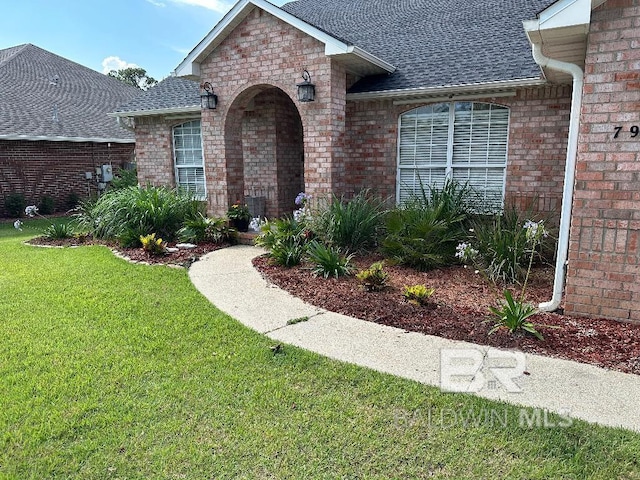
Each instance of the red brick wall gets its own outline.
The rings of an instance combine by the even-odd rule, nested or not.
[[[507,202],[515,202],[520,206],[529,205],[534,198],[538,199],[537,209],[546,212],[559,210],[562,191],[569,119],[571,88],[562,86],[520,90],[515,97],[486,98],[473,101],[495,103],[510,107],[510,125],[506,188]],[[351,180],[346,189],[355,191],[365,188],[371,188],[382,196],[395,198],[396,190],[397,132],[399,115],[425,104],[395,105],[389,100],[347,102],[346,153],[346,178]]]
[[[640,209],[640,136],[633,138],[629,129],[635,125],[640,127],[640,6],[636,0],[610,0],[595,11],[593,15],[585,68],[585,81],[576,175],[566,292],[566,309],[568,313],[635,321],[640,321],[640,275],[639,269]],[[613,138],[616,125],[624,129],[617,138]]]
[[[69,194],[73,192],[84,198],[96,193],[95,168],[105,164],[120,166],[127,162],[133,162],[134,144],[103,144],[84,142],[61,142],[0,140],[0,216],[8,215],[4,208],[4,199],[6,195],[13,193],[23,194],[28,204],[38,204],[44,195],[53,197],[58,211],[66,211]],[[93,172],[94,179],[89,181],[85,179],[85,172]]]
[[[244,194],[243,157],[241,134],[243,112],[256,94],[271,88],[277,88],[291,99],[300,113],[304,135],[304,175],[306,191],[317,197],[342,189],[344,185],[342,165],[345,119],[346,71],[325,55],[323,44],[265,12],[255,9],[201,64],[201,80],[211,82],[219,98],[218,109],[203,112],[203,126],[210,212],[222,214],[230,203]],[[316,87],[316,101],[309,103],[298,103],[296,83],[302,82],[301,74],[304,69],[308,70]]]
[[[173,160],[173,149],[172,130],[173,126],[189,121],[194,119],[169,119],[159,116],[157,117],[139,117],[135,119],[136,156],[138,171],[138,180],[141,185],[150,184],[158,186],[163,185],[175,186],[175,178]]]

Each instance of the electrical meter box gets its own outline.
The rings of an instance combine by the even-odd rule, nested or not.
[[[101,181],[104,182],[109,182],[113,180],[113,169],[112,165],[104,164],[106,165],[102,165],[101,170]]]

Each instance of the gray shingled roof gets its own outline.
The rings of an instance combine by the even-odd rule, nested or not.
[[[541,71],[532,58],[530,48],[521,21],[535,18],[536,14],[557,0],[299,0],[283,5],[282,9],[308,23],[369,52],[397,67],[393,74],[363,79],[351,88],[351,93],[456,85],[533,78],[541,78]]]
[[[158,110],[165,110],[186,108],[193,107],[196,109],[200,109],[200,94],[199,85],[197,82],[178,77],[168,77],[134,99],[130,102],[118,107],[114,113],[140,112]]]
[[[141,90],[30,44],[18,46],[0,50],[0,138],[83,139],[130,142],[135,139],[132,132],[118,126],[113,118],[108,117],[107,113],[113,111],[117,106],[134,98]]]

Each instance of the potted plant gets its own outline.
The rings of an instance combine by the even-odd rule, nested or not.
[[[231,226],[235,228],[241,232],[247,232],[249,224],[251,219],[251,215],[247,204],[241,204],[239,201],[231,206],[227,212],[227,218],[229,219]]]

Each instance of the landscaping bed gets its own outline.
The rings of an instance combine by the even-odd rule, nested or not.
[[[512,348],[531,353],[573,360],[627,373],[640,374],[640,326],[603,319],[580,318],[551,313],[538,313],[532,319],[544,337],[542,341],[524,333],[510,334],[502,329],[488,336],[492,323],[487,321],[489,306],[496,305],[496,298],[502,294],[474,270],[459,265],[423,272],[401,266],[386,266],[385,270],[389,273],[388,287],[380,292],[366,292],[354,276],[327,279],[311,275],[308,264],[287,268],[272,264],[266,256],[254,258],[254,265],[268,281],[313,305],[332,311],[373,322],[416,332],[501,348]],[[535,304],[550,299],[554,271],[550,266],[533,269],[525,298]],[[402,290],[404,285],[424,284],[435,289],[430,303],[423,307],[404,301]],[[353,262],[360,269],[368,268],[373,262],[382,259],[374,256],[353,258]],[[519,293],[517,286],[512,288],[514,294]]]
[[[127,248],[119,246],[116,242],[112,242],[97,240],[90,237],[71,238],[63,239],[49,239],[42,237],[36,237],[27,242],[32,245],[41,246],[71,247],[85,245],[103,245],[108,247],[120,256],[132,262],[143,262],[151,264],[161,264],[182,266],[187,268],[202,256],[212,251],[227,247],[231,244],[227,243],[219,243],[203,242],[196,245],[191,249],[180,249],[176,252],[167,252],[161,255],[151,255],[142,248],[138,247],[134,248]],[[175,248],[175,242],[166,244],[170,248]]]

